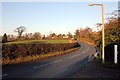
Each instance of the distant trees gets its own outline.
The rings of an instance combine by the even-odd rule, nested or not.
[[[80,30],[76,29],[74,37],[74,39],[78,39],[79,37],[79,31]]]
[[[8,35],[8,41],[12,42],[10,41],[24,40],[34,40],[47,39],[69,39],[73,38],[73,36],[69,31],[67,34],[63,34],[59,33],[61,34],[51,33],[47,36],[46,37],[43,33],[43,36],[40,32],[28,33],[22,34],[26,31],[26,27],[22,26],[19,27],[18,27],[13,31],[15,32],[19,35],[16,36],[14,35]],[[4,42],[4,41],[3,40],[3,42]]]
[[[94,39],[94,33],[91,28],[87,27],[85,29],[81,28],[80,29],[76,29],[74,37],[74,39],[80,39],[80,40],[93,43]]]
[[[43,35],[42,39],[46,39],[46,37],[47,36]]]
[[[94,33],[91,28],[87,27],[86,28],[82,29],[84,28],[76,29],[74,37],[75,41],[76,39],[80,39],[82,41],[93,43],[94,43],[94,37],[95,39],[94,34]]]
[[[29,34],[30,33],[26,33],[24,36],[26,40],[30,39]]]
[[[73,38],[73,37],[72,33],[68,32],[68,35],[67,33],[68,38]]]
[[[58,38],[60,39],[63,38],[62,34],[58,34],[57,37]]]
[[[18,38],[16,36],[12,35],[7,35],[7,40],[10,41],[14,41]]]
[[[36,40],[42,39],[41,38],[41,36],[40,32],[36,32],[33,34],[33,38]]]
[[[68,34],[61,34],[51,33],[45,38],[48,39],[69,39],[73,38],[73,36],[69,31]]]
[[[6,43],[7,41],[7,34],[5,33],[2,38],[2,43]]]
[[[81,29],[80,32],[80,39],[85,39],[90,42],[91,42],[91,44],[94,39],[94,35],[91,28],[87,27],[85,29]]]
[[[56,35],[57,34],[53,33],[52,32],[51,37],[55,37]]]
[[[33,34],[31,33],[26,33],[25,35],[25,39],[28,40],[33,40],[34,38],[33,39]]]
[[[21,27],[16,28],[14,31],[18,33],[18,38],[20,39],[22,35],[22,33],[27,29],[23,26],[19,26]]]
[[[33,33],[26,33],[21,36],[21,38],[18,38],[17,36],[17,40],[38,40],[42,39],[42,36],[40,32],[35,32]]]

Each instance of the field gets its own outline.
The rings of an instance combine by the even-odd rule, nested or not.
[[[31,43],[71,43],[71,40],[26,40],[24,41],[20,41],[10,42],[4,43],[7,44],[18,44]]]

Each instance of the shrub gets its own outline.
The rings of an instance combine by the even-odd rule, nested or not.
[[[2,38],[2,43],[6,43],[7,41],[7,34],[5,33]]]

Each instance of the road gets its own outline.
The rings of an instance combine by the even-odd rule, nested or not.
[[[79,43],[81,46],[81,48],[73,52],[66,54],[54,57],[49,58],[47,59],[41,60],[37,60],[23,63],[11,65],[3,66],[2,69],[2,77],[5,78],[63,78],[71,76],[74,73],[78,71],[78,69],[85,64],[89,63],[89,61],[88,60],[91,55],[95,53],[95,49],[94,47],[90,45],[85,43],[79,42]]]

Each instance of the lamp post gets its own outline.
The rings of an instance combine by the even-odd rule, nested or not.
[[[105,44],[105,40],[104,27],[104,5],[102,4],[89,4],[89,6],[101,6],[102,8],[102,62],[104,63],[105,62],[104,57],[104,50]]]

